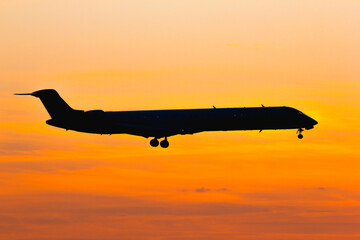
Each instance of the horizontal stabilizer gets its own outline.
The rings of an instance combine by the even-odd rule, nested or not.
[[[16,93],[13,95],[32,95],[33,97],[33,93]]]

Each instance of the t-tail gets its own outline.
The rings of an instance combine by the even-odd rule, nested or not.
[[[76,112],[82,112],[84,111],[76,110],[72,109],[60,96],[55,90],[51,89],[46,89],[42,90],[36,91],[32,93],[18,93],[14,95],[29,95],[34,96],[40,98],[41,101],[45,107],[52,119],[57,120],[66,120]]]

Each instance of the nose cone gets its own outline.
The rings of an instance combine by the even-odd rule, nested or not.
[[[309,125],[313,126],[318,124],[318,122],[312,118],[307,116],[307,121]]]

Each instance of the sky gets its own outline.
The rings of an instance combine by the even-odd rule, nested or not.
[[[360,2],[355,0],[258,0],[254,1],[232,0],[137,0],[129,1],[71,0],[0,0],[0,240],[60,239],[189,240],[258,239],[271,240],[360,239],[360,126]],[[38,98],[14,96],[15,92],[31,92],[46,88],[56,89],[72,108],[78,109],[129,110],[228,107],[289,106],[299,109],[319,122],[314,129],[304,132],[304,140],[297,139],[296,130],[272,131],[211,132],[169,137],[169,149],[151,148],[148,139],[127,135],[102,136],[63,130],[44,124],[50,117]]]

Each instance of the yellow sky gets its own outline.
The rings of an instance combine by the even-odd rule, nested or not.
[[[332,1],[276,0],[242,1],[198,0],[70,1],[16,0],[0,2],[0,239],[7,239],[205,239],[359,239],[360,209],[359,147],[360,141],[360,67],[360,1]],[[45,88],[54,88],[75,109],[125,110],[216,107],[289,106],[296,107],[320,122],[313,130],[304,132],[304,139],[299,142],[294,131],[221,132],[171,137],[169,149],[155,149],[150,147],[147,139],[125,135],[100,136],[66,131],[48,126],[44,122],[50,118],[38,99],[11,95],[16,92],[31,92]]]

